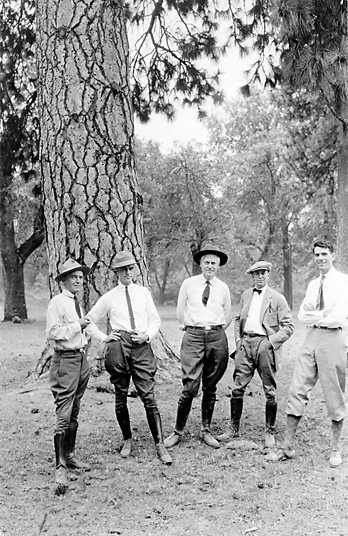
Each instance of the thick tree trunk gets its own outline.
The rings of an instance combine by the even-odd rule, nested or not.
[[[291,246],[289,237],[289,233],[288,222],[284,216],[282,219],[282,243],[283,265],[283,279],[284,277],[283,292],[285,297],[291,309],[292,309],[293,305],[293,294],[292,271],[292,257]]]
[[[85,307],[113,285],[113,274],[110,268],[116,252],[125,247],[131,250],[138,261],[141,281],[147,284],[147,272],[143,251],[142,200],[134,167],[133,146],[133,117],[128,68],[128,43],[122,2],[91,0],[87,3],[83,0],[37,0],[37,11],[39,83],[39,114],[41,134],[40,157],[43,184],[51,294],[59,290],[54,280],[60,263],[71,255],[91,268],[90,285],[85,288]]]
[[[346,101],[340,105],[340,115],[345,121],[345,126],[340,125],[340,130],[339,145],[337,153],[337,265],[343,270],[348,272],[348,102]]]
[[[133,129],[133,115],[129,77],[129,52],[123,3],[112,0],[37,0],[37,39],[39,88],[38,99],[40,130],[40,159],[44,198],[44,206],[51,295],[59,291],[55,279],[60,265],[69,255],[90,267],[89,285],[85,285],[84,302],[86,310],[102,294],[114,286],[114,274],[110,268],[117,252],[124,248],[131,250],[137,260],[141,283],[148,284],[148,276],[143,247],[142,199],[134,166]],[[164,362],[169,358],[163,343],[158,357]]]
[[[12,219],[7,226],[6,232],[1,231],[1,253],[3,272],[3,278],[5,295],[4,310],[4,321],[10,321],[16,319],[27,319],[27,312],[25,296],[23,264],[17,253],[14,235],[13,222]]]

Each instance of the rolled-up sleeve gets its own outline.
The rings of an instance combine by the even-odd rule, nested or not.
[[[74,335],[81,333],[81,327],[79,321],[66,322],[62,322],[59,312],[59,309],[56,303],[51,301],[48,307],[47,314],[46,332],[48,340],[63,341],[67,341],[71,339]]]
[[[147,333],[150,341],[156,336],[160,328],[161,322],[160,317],[157,310],[150,292],[147,288],[144,288],[146,304],[146,308],[148,319],[148,329]]]

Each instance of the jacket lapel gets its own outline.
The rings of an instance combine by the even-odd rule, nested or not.
[[[272,296],[270,291],[268,287],[265,291],[262,302],[260,312],[260,320],[261,324],[263,323],[263,319],[266,311],[271,301]]]

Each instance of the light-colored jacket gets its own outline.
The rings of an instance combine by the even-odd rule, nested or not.
[[[292,334],[294,330],[294,325],[288,304],[284,296],[268,286],[265,290],[260,312],[260,321],[274,350],[276,362],[277,363],[279,359],[281,346]],[[253,289],[251,288],[243,292],[241,298],[239,311],[235,318],[234,331],[236,340],[240,339],[243,335],[245,323],[247,318],[253,294]]]

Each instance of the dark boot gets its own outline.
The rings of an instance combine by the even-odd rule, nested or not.
[[[164,444],[166,448],[171,448],[178,444],[181,441],[182,433],[186,424],[191,409],[192,403],[192,397],[185,397],[181,396],[178,402],[177,415],[176,419],[176,423],[174,432],[165,439]]]
[[[131,439],[132,435],[129,414],[127,404],[127,395],[117,393],[115,396],[115,410],[116,418],[120,427],[123,437],[124,441]]]
[[[181,433],[184,429],[191,409],[192,403],[192,397],[180,397],[178,404],[176,423],[176,424],[175,428],[176,432]]]
[[[65,494],[68,486],[67,469],[65,455],[64,447],[65,443],[65,432],[61,432],[54,435],[54,442],[56,462],[55,479],[56,487],[55,491],[56,495],[61,495]]]
[[[163,437],[161,419],[160,415],[157,409],[151,408],[146,408],[146,413],[149,426],[152,435],[155,443],[157,455],[163,464],[168,465],[172,465],[172,459],[165,447],[163,441]]]
[[[230,402],[230,412],[231,418],[230,429],[217,437],[218,441],[230,441],[234,439],[239,437],[239,433],[240,419],[242,414],[243,406],[243,398],[237,398],[231,397]]]
[[[267,401],[265,409],[265,422],[266,426],[265,439],[265,446],[268,448],[273,448],[275,445],[275,437],[274,439],[275,426],[277,411],[277,403],[274,401]]]
[[[65,452],[66,464],[69,469],[90,471],[90,466],[78,460],[75,456],[75,447],[78,423],[71,423],[65,433]]]
[[[215,405],[215,399],[216,401],[215,393],[209,393],[203,392],[202,403],[201,407],[202,421],[202,427],[200,433],[200,437],[204,443],[213,448],[219,448],[220,446],[217,440],[213,436],[210,431],[210,426]]]
[[[210,393],[208,394],[204,392],[203,394],[201,407],[202,423],[202,429],[205,430],[209,431],[212,418],[214,410],[216,398],[215,394]]]

